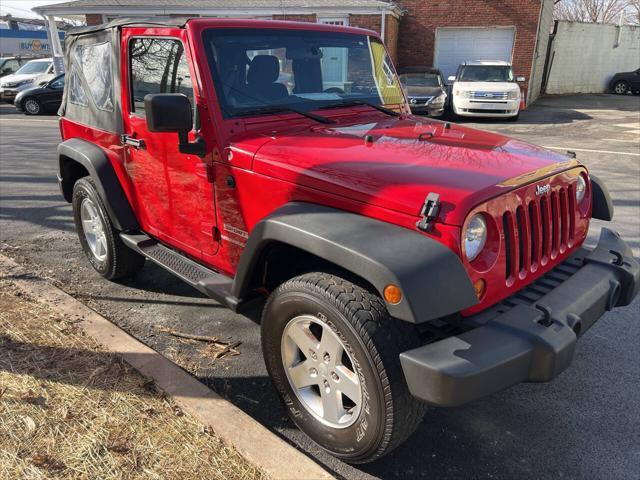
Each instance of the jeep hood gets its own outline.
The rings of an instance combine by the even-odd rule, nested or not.
[[[391,118],[371,123],[342,126],[315,126],[292,132],[271,132],[268,140],[261,142],[253,161],[253,171],[299,185],[411,215],[418,215],[428,193],[433,192],[440,194],[441,206],[439,221],[453,225],[461,225],[468,211],[476,205],[521,185],[576,166],[576,161],[533,145],[496,134],[444,123],[415,117]]]

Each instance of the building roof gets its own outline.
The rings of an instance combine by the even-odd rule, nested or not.
[[[299,12],[330,11],[353,13],[360,13],[364,10],[370,10],[371,13],[384,11],[401,11],[393,0],[76,0],[66,2],[40,6],[33,9],[37,13],[45,15],[53,15],[99,13],[120,13],[124,9],[124,14],[133,14],[133,10],[143,10],[145,15],[150,9],[158,14],[195,13],[247,11],[268,11],[272,13],[295,14]]]

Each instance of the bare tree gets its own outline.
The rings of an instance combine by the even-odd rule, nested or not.
[[[634,25],[640,25],[640,0],[628,0],[629,5],[627,11],[627,17],[626,19],[627,23]]]
[[[622,15],[626,17],[630,9],[630,4],[633,3],[639,4],[640,0],[556,0],[554,11],[554,15],[556,19],[573,21],[599,23],[617,23]]]

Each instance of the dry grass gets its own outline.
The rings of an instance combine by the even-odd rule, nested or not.
[[[0,281],[0,479],[22,478],[35,479],[43,478],[122,479],[136,478],[165,479],[247,479],[266,478],[263,474],[244,460],[236,451],[222,443],[209,428],[205,428],[154,389],[147,380],[117,358],[101,349],[75,326],[40,304],[20,295],[10,283]]]

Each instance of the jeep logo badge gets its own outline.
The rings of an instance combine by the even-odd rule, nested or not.
[[[550,192],[551,189],[550,184],[546,184],[544,185],[537,185],[536,188],[536,195],[539,196],[543,195]]]

